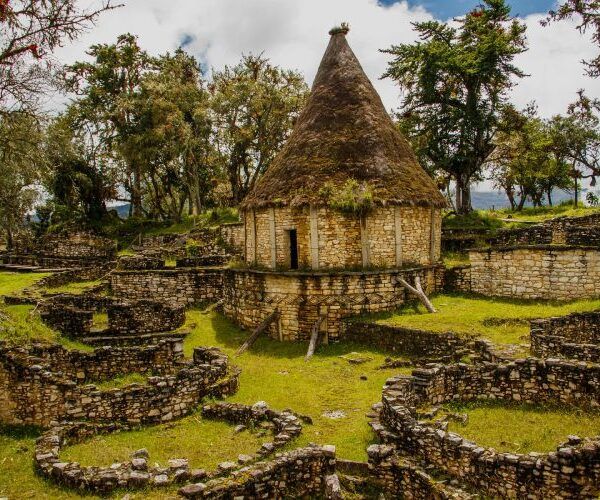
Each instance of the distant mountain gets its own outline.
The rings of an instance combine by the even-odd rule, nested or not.
[[[510,203],[505,193],[501,192],[477,191],[472,191],[472,203],[474,208],[477,209],[483,210],[495,208],[495,209],[508,208],[510,207]],[[557,204],[563,201],[572,199],[572,194],[559,190],[555,190],[553,193],[553,203]],[[527,203],[526,206],[531,206],[531,203]]]
[[[119,205],[110,207],[109,210],[116,210],[118,215],[121,219],[125,219],[129,217],[129,213],[130,205],[128,202],[127,204]]]

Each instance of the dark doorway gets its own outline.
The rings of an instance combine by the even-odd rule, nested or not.
[[[298,269],[298,256],[297,237],[297,233],[296,229],[292,229],[288,231],[289,235],[290,255],[290,269]]]

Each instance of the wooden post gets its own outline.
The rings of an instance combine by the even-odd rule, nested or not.
[[[401,268],[403,264],[402,245],[402,232],[401,211],[401,207],[397,206],[394,209],[395,238],[395,249],[396,263],[396,267]]]
[[[430,231],[430,264],[435,264],[436,258],[435,259],[436,249],[436,234],[435,225],[436,227],[435,220],[435,209],[436,208],[432,207],[430,213],[431,224]]]
[[[270,207],[270,221],[269,219],[270,227],[270,234],[271,256],[271,267],[274,271],[277,266],[277,257],[276,234],[275,209]]]
[[[362,258],[362,262],[363,268],[369,267],[370,263],[370,242],[368,230],[368,215],[364,215],[360,217],[360,230],[361,240]]]
[[[255,209],[251,209],[251,219],[252,217],[251,223],[250,230],[251,228],[252,242],[253,253],[252,260],[253,264],[256,265],[257,261],[257,245],[256,216]]]
[[[319,270],[319,247],[318,224],[318,208],[311,204],[310,209],[310,236],[311,258],[311,266],[313,270]]]
[[[277,318],[279,313],[277,309],[275,309],[254,331],[251,335],[240,347],[236,352],[235,355],[238,356],[240,355],[252,346],[258,338],[267,328],[272,322],[273,320]]]
[[[313,325],[311,332],[311,336],[307,353],[305,357],[305,361],[309,361],[313,356],[317,346],[320,333],[320,326],[325,317],[321,315]]]
[[[419,275],[417,274],[415,277],[415,287],[412,286],[402,278],[398,277],[398,282],[408,290],[417,296],[426,308],[430,313],[436,313],[437,311],[424,292],[422,288]]]

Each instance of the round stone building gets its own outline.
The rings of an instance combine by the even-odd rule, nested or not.
[[[429,292],[435,289],[434,269],[440,258],[441,234],[441,212],[446,202],[434,182],[419,164],[408,142],[393,123],[377,93],[346,41],[347,27],[331,30],[331,38],[317,73],[309,98],[287,142],[241,205],[244,228],[244,259],[249,269],[227,271],[225,278],[225,312],[244,327],[255,327],[276,311],[279,319],[269,327],[270,334],[281,339],[306,339],[318,322],[326,340],[342,335],[341,318],[355,314],[393,309],[404,302],[407,291],[397,283],[398,272],[410,280],[417,271]]]
[[[309,99],[287,143],[242,203],[245,226],[245,259],[248,264],[271,269],[334,269],[391,268],[409,264],[430,264],[438,260],[440,254],[441,210],[446,201],[433,181],[419,164],[408,142],[393,123],[376,91],[347,42],[345,29],[332,30],[331,39],[317,73]]]

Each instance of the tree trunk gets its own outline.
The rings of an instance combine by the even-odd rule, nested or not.
[[[7,249],[8,251],[12,251],[14,246],[14,240],[12,231],[10,227],[6,227],[7,245]]]
[[[458,213],[464,215],[468,214],[472,212],[471,191],[470,181],[469,177],[463,174],[458,176],[456,182],[456,196],[457,204],[456,209]]]
[[[136,217],[142,217],[141,185],[141,172],[139,166],[133,163],[132,168],[133,177],[131,197],[132,209],[132,215]]]
[[[547,197],[549,206],[551,207],[553,206],[552,195],[552,189],[549,189],[547,192]]]

